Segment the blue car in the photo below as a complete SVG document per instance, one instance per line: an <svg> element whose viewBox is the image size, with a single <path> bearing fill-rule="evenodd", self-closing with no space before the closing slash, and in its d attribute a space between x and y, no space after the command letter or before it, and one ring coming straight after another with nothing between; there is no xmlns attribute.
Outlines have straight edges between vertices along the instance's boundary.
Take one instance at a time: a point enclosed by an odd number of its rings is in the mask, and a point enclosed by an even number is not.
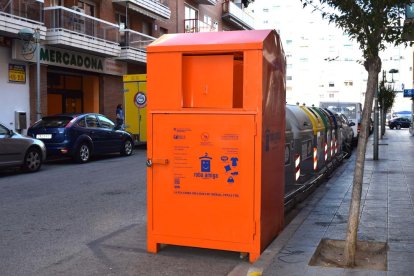
<svg viewBox="0 0 414 276"><path fill-rule="evenodd" d="M58 155L69 156L79 163L87 163L92 155L111 153L118 152L124 156L128 156L132 154L134 145L133 138L129 133L117 128L113 122L103 115L91 113L85 114L66 114L44 117L28 129L28 135L44 142L48 155Z"/></svg>

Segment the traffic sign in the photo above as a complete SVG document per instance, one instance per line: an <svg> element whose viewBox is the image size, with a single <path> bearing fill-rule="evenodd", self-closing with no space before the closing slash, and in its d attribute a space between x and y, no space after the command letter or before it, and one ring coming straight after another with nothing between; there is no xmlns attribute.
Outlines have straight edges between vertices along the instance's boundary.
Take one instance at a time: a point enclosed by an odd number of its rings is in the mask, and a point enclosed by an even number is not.
<svg viewBox="0 0 414 276"><path fill-rule="evenodd" d="M404 97L414 97L414 89L404 89Z"/></svg>

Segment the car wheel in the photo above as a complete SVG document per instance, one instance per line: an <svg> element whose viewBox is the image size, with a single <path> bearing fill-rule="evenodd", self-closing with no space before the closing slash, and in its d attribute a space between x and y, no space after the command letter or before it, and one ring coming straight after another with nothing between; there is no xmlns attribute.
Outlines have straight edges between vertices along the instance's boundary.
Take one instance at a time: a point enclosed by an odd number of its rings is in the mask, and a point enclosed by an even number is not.
<svg viewBox="0 0 414 276"><path fill-rule="evenodd" d="M389 127L392 131L394 128L393 126L389 126Z"/></svg>
<svg viewBox="0 0 414 276"><path fill-rule="evenodd" d="M39 170L42 164L42 158L41 154L39 150L35 148L30 148L26 153L23 166L24 171L31 172L35 172Z"/></svg>
<svg viewBox="0 0 414 276"><path fill-rule="evenodd" d="M396 129L400 130L398 129L401 129L401 125L397 125L396 128Z"/></svg>
<svg viewBox="0 0 414 276"><path fill-rule="evenodd" d="M75 155L75 161L79 163L85 163L89 161L91 152L90 149L89 145L85 143L82 143L78 148Z"/></svg>
<svg viewBox="0 0 414 276"><path fill-rule="evenodd" d="M133 145L131 140L130 139L126 139L123 143L121 150L121 155L126 156L130 156L132 154L133 150Z"/></svg>

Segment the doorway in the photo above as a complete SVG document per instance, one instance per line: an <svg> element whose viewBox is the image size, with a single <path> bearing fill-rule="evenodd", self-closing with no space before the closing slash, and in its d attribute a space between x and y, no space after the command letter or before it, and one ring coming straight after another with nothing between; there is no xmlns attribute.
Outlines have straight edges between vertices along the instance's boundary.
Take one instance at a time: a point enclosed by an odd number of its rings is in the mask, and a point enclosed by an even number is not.
<svg viewBox="0 0 414 276"><path fill-rule="evenodd" d="M69 75L56 72L48 72L47 91L48 95L47 96L48 115L57 114L94 112L99 113L99 79L97 76L87 75L82 76L78 75Z"/></svg>

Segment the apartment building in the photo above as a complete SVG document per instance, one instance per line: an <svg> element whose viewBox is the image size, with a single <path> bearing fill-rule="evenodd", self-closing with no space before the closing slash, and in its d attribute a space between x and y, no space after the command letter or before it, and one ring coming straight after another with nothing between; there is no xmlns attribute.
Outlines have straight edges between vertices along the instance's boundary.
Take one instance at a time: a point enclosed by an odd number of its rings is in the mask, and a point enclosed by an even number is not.
<svg viewBox="0 0 414 276"><path fill-rule="evenodd" d="M368 75L365 69L361 64L362 59L362 53L357 42L350 39L349 35L345 33L333 24L329 24L327 20L322 18L318 11L312 12L311 7L303 8L301 1L271 0L259 0L248 7L254 11L255 19L255 29L276 29L281 36L287 60L287 71L286 96L288 103L296 104L296 102L317 105L322 101L351 101L364 102ZM388 72L392 69L398 70L398 74L387 74L388 81L394 80L392 85L400 92L402 86L411 87L413 82L413 60L412 49L403 45L396 47L389 45L386 51L381 53L382 63L382 69ZM400 103L401 93L397 97L396 109L403 108L404 101Z"/></svg>
<svg viewBox="0 0 414 276"><path fill-rule="evenodd" d="M33 123L37 117L60 113L99 112L114 120L116 105L123 102L123 90L122 75L127 74L146 73L146 46L162 34L172 33L243 30L253 29L253 18L247 13L240 0L218 2L214 0L0 0L0 104L0 121L13 129L17 128L15 115L18 110L27 116L26 122L27 126ZM33 39L19 35L23 32L32 31ZM36 50L39 44L39 63ZM36 69L40 65L39 75ZM21 126L23 134L25 128Z"/></svg>

